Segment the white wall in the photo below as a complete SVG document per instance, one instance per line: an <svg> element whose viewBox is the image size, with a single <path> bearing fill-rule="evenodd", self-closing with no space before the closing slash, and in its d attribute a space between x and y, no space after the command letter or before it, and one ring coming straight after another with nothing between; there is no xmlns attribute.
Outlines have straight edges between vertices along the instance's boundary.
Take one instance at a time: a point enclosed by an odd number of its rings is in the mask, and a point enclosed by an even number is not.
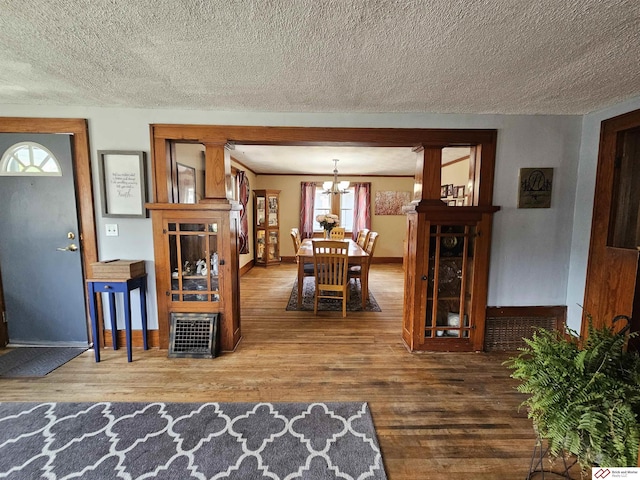
<svg viewBox="0 0 640 480"><path fill-rule="evenodd" d="M498 128L498 143L494 203L502 207L495 217L489 288L489 305L565 305L571 242L572 220L580 137L581 116L442 115L438 114L330 114L209 112L205 111L46 106L2 105L2 116L87 118L89 123L90 147L94 177L94 192L99 192L96 150L143 150L150 153L149 123L343 127L400 128ZM99 258L145 259L149 273L149 297L155 299L152 232L151 219L118 219L120 237L104 237L104 224L114 220L102 218L99 194L95 195ZM555 167L552 209L533 210L516 210L518 173L519 167ZM150 328L157 328L157 314L154 301L149 301Z"/></svg>
<svg viewBox="0 0 640 480"><path fill-rule="evenodd" d="M494 187L494 204L502 208L494 217L494 229L491 258L488 305L501 306L564 305L566 300L568 263L570 248L580 134L580 121L578 117L515 116L504 117L498 135L497 160ZM517 209L519 169L524 167L554 167L551 209Z"/></svg>
<svg viewBox="0 0 640 480"><path fill-rule="evenodd" d="M584 116L582 122L582 132L579 162L579 168L577 174L577 185L570 259L569 265L567 298L566 302L568 309L568 325L575 330L580 331L585 286L591 227L598 153L599 147L601 122L605 120L640 108L640 97Z"/></svg>

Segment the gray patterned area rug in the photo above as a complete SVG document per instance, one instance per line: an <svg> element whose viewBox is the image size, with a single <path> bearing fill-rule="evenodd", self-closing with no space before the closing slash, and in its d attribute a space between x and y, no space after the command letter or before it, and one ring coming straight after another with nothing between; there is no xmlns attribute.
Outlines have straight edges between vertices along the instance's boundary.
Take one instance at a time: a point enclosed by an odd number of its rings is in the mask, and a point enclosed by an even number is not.
<svg viewBox="0 0 640 480"><path fill-rule="evenodd" d="M87 347L19 347L11 349L9 352L0 355L0 377L39 377L44 376L86 351Z"/></svg>
<svg viewBox="0 0 640 480"><path fill-rule="evenodd" d="M194 479L273 480L338 480L386 480L386 476L370 412L366 403L119 403L0 403L0 478L30 480L42 478L57 480L70 478L88 480L116 478L170 480Z"/></svg>
<svg viewBox="0 0 640 480"><path fill-rule="evenodd" d="M314 311L315 281L314 277L305 277L303 287L302 306L298 308L297 301L297 279L295 280L286 309L286 311ZM381 312L381 309L370 290L369 297L363 310L362 304L361 289L354 281L350 281L349 298L347 305L347 311L362 311ZM319 311L342 311L342 299L332 299L320 298L318 308Z"/></svg>

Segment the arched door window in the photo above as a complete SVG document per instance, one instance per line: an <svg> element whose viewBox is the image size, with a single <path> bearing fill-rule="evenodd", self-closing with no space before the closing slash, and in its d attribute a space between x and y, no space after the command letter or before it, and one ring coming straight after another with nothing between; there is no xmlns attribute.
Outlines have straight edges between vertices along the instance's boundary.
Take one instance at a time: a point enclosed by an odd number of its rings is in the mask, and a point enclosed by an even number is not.
<svg viewBox="0 0 640 480"><path fill-rule="evenodd" d="M62 176L60 164L53 154L47 148L40 144L33 142L21 142L13 145L5 151L0 162L0 176Z"/></svg>

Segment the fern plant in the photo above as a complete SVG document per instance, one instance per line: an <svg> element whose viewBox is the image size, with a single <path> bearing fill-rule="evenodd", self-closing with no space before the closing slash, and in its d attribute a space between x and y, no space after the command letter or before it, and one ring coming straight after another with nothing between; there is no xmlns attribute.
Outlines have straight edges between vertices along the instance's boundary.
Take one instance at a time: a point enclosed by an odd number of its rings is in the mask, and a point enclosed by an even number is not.
<svg viewBox="0 0 640 480"><path fill-rule="evenodd" d="M628 326L618 333L614 333L613 327L595 328L589 317L588 336L582 343L576 338L566 338L561 332L538 329L531 339L525 339L528 346L521 349L521 354L504 362L513 372L510 376L521 381L517 391L530 395L523 403L538 435L548 441L549 451L553 457L568 452L575 455L583 469L595 464L610 467L634 466L637 462L640 437L640 361L637 354L625 350L625 336Z"/></svg>

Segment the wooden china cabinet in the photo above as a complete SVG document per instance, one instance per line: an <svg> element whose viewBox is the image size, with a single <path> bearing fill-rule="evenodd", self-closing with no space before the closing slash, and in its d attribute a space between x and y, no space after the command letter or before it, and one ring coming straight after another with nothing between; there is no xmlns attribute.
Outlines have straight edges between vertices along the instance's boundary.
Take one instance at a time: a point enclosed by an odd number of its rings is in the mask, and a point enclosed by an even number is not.
<svg viewBox="0 0 640 480"><path fill-rule="evenodd" d="M440 200L440 183L441 147L425 147L417 149L418 159L413 201L405 210L407 217L407 248L405 252L405 299L403 321L403 339L410 351L475 351L483 349L492 216L499 208L491 205L492 188L478 189L478 181L483 172L492 173L495 136L489 137L483 145L472 148L470 178L475 187L467 199L473 206L448 206ZM481 149L485 153L481 161L478 154Z"/></svg>
<svg viewBox="0 0 640 480"><path fill-rule="evenodd" d="M224 351L232 351L240 340L239 253L238 236L240 205L232 199L230 159L224 143L214 143L200 137L198 130L188 126L152 126L155 195L156 203L146 204L151 212L153 228L159 335L160 348L169 349L171 315L190 314L192 318L208 318L213 313L219 313L219 348ZM177 160L175 145L177 141L203 144L205 152L203 163L204 198L197 203L191 204L178 203L177 194Z"/></svg>

